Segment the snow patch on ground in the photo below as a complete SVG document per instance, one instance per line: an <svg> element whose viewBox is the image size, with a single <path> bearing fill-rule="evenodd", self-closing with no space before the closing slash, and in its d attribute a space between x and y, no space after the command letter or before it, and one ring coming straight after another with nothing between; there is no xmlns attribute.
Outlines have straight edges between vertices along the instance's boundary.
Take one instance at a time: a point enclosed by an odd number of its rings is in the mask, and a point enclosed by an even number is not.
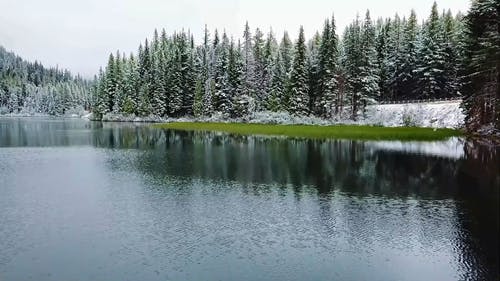
<svg viewBox="0 0 500 281"><path fill-rule="evenodd" d="M438 102L426 103L400 104L373 105L367 106L363 117L360 121L361 124L388 126L388 127L403 126L413 126L439 128L461 128L464 124L465 115L460 107L461 100L455 101Z"/></svg>

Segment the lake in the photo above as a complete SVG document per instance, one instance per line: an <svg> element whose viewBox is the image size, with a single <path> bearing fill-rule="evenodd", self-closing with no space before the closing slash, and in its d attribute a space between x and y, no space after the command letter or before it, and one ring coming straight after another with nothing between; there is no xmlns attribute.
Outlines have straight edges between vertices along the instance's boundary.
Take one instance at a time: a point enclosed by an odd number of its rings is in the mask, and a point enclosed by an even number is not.
<svg viewBox="0 0 500 281"><path fill-rule="evenodd" d="M263 137L247 137L213 133L169 131L142 125L36 118L0 118L0 280L144 280L448 280L498 280L499 262L498 247L499 215L500 149L454 138L443 142L388 142L336 140L325 141Z"/></svg>

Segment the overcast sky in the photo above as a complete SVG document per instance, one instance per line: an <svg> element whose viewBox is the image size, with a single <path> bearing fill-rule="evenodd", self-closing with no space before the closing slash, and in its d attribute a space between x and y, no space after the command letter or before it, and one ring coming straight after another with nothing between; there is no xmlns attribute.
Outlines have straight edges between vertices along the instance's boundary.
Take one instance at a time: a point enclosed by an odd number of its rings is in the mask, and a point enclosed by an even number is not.
<svg viewBox="0 0 500 281"><path fill-rule="evenodd" d="M150 36L155 28L165 28L169 34L175 30L190 29L199 43L206 23L213 33L213 28L224 29L237 38L241 37L244 24L247 19L252 29L259 27L267 31L271 26L279 38L285 29L295 38L299 27L303 25L308 39L315 32L321 29L324 19L334 13L340 34L346 25L352 21L358 12L362 16L368 8L373 18L392 16L396 13L407 16L411 8L415 9L420 20L428 16L433 0L259 0L91 0L0 0L0 45L31 61L37 60L48 66L58 66L89 77L97 73L99 67L105 65L109 53L118 49L127 53L136 51L139 42ZM467 12L470 0L438 0L439 9Z"/></svg>

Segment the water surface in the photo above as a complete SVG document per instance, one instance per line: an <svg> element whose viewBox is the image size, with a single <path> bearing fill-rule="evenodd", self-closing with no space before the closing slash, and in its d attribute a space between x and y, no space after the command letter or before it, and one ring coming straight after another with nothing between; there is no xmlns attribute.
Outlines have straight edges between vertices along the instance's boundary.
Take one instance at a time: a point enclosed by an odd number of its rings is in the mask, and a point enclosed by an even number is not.
<svg viewBox="0 0 500 281"><path fill-rule="evenodd" d="M182 132L153 129L143 125L104 123L55 119L0 119L0 280L336 280L498 280L498 220L499 150L455 139L444 142L422 143L342 141L325 141L233 136L223 134Z"/></svg>

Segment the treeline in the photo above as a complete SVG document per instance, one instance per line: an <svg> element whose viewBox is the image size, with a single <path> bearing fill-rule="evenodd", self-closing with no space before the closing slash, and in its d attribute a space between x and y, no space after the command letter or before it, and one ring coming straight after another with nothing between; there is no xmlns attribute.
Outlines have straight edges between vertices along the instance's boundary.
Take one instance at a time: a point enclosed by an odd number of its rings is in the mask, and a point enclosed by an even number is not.
<svg viewBox="0 0 500 281"><path fill-rule="evenodd" d="M79 77L73 77L69 71L55 68L46 68L41 64L37 62L32 63L24 60L11 52L8 52L0 45L0 114L15 114L20 113L29 114L42 113L40 114L63 115L68 111L89 110L92 104L91 94L92 82Z"/></svg>
<svg viewBox="0 0 500 281"><path fill-rule="evenodd" d="M119 52L110 55L107 67L99 75L96 88L94 113L98 116L109 113L120 113L177 117L182 116L209 116L216 114L231 117L239 117L254 111L287 111L296 115L314 115L330 119L349 109L351 118L356 119L366 105L377 101L451 97L460 95L462 67L466 33L462 14L453 15L450 11L440 13L435 3L429 17L420 25L413 10L409 17L372 20L368 11L363 19L356 18L345 30L342 37L337 32L334 19L326 19L322 33L316 33L308 42L301 27L297 41L292 43L286 31L279 41L272 32L264 34L259 28L252 32L247 23L241 41L230 38L224 31L221 35L216 29L212 37L206 27L202 45L195 45L192 33L183 31L168 36L163 29L159 35L156 29L152 40L140 45L137 56L125 56Z"/></svg>

